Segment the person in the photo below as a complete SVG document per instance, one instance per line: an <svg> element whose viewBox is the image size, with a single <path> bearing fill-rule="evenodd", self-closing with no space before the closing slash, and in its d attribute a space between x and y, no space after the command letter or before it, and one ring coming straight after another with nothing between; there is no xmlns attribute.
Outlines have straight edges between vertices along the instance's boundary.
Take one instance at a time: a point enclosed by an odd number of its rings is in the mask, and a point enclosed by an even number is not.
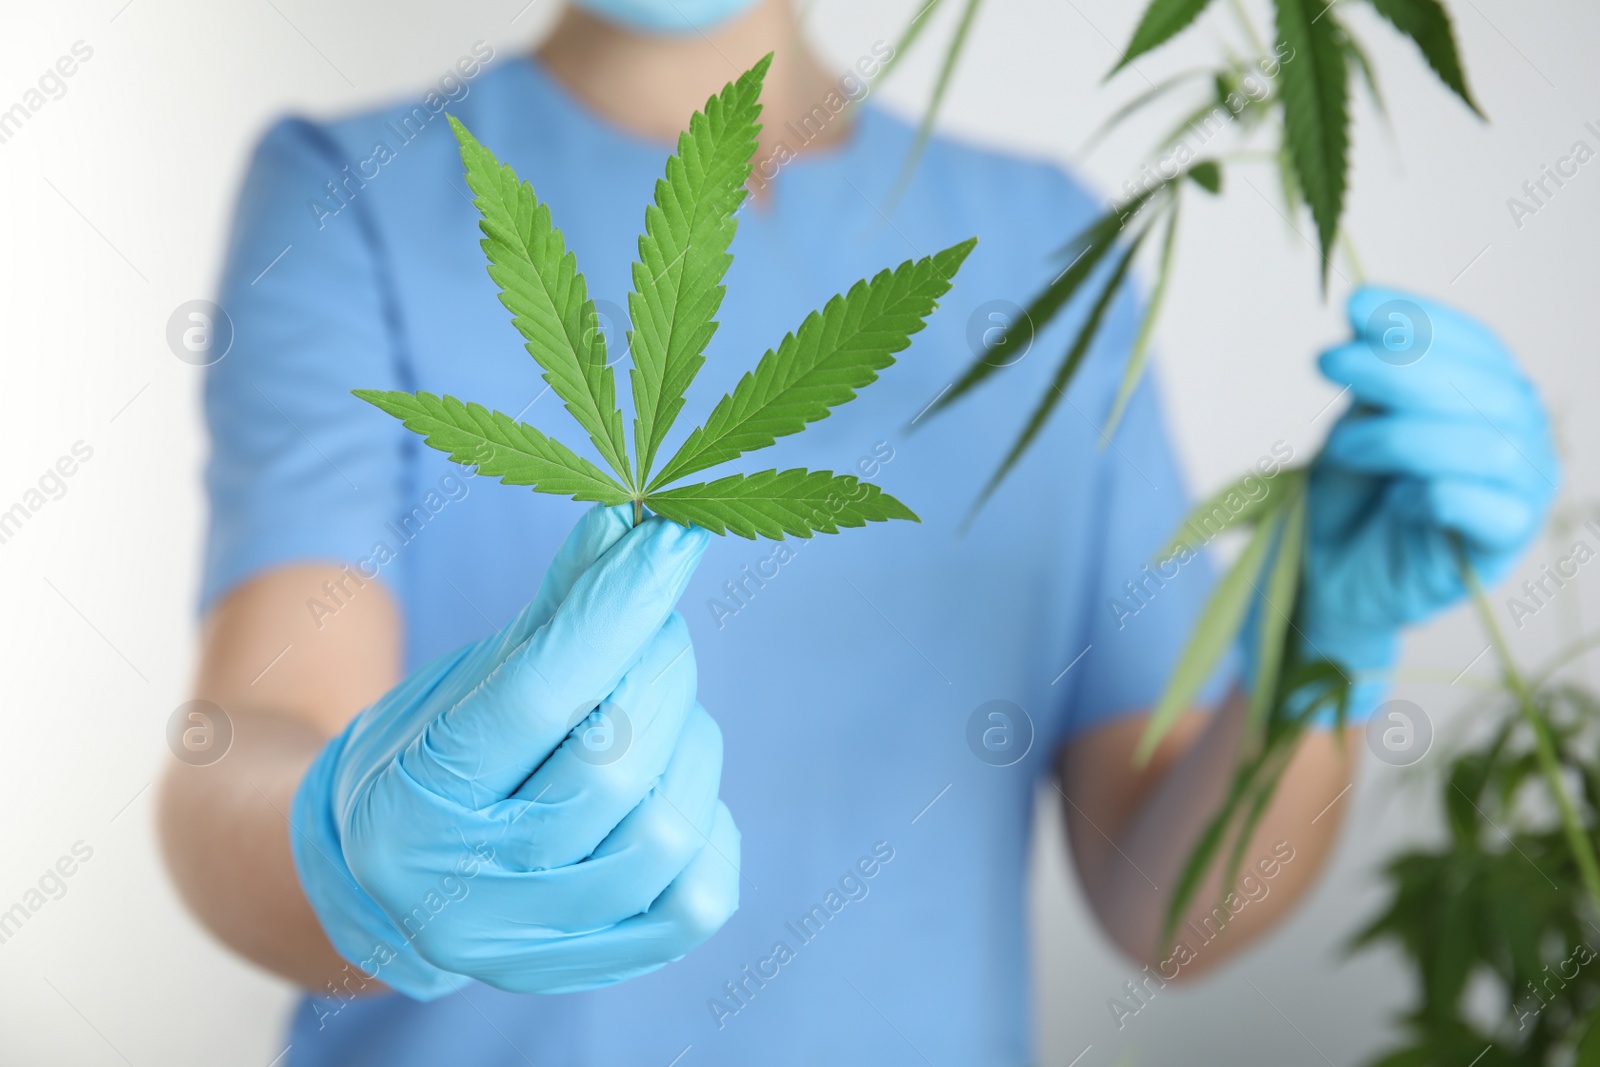
<svg viewBox="0 0 1600 1067"><path fill-rule="evenodd" d="M1057 167L937 136L901 197L890 198L915 133L869 96L892 47L876 46L840 79L806 48L788 0L577 0L538 52L490 63L477 47L431 98L328 123L289 118L267 132L247 173L220 294L237 339L206 380L211 516L202 589L203 647L195 693L225 710L235 734L225 759L166 773L159 809L166 860L189 907L226 945L307 990L292 1018L288 1064L941 1062L1030 1063L1031 1013L1024 882L1036 788L1053 783L1084 895L1106 938L1168 979L1204 974L1276 924L1313 883L1332 846L1361 731L1316 730L1300 747L1243 855L1271 891L1219 924L1216 880L1197 896L1181 962L1157 950L1167 887L1226 789L1248 696L1213 686L1143 767L1130 758L1212 583L1202 559L1154 572L1146 568L1185 513L1185 495L1153 382L1139 386L1109 448L1099 440L1139 318L1136 295L1123 292L1064 409L964 534L964 513L1067 341L1058 323L990 383L935 419L920 414L966 365L993 301L1024 301L1060 269L1055 248L1099 210L1093 196ZM771 50L752 200L742 209L719 327L681 419L685 429L810 310L863 276L977 235L982 239L925 332L861 398L760 457L762 465L847 469L892 491L922 519L779 543L745 541L489 483L349 395L357 387L463 395L576 439L510 325L485 268L445 106L534 187L567 238L619 357L641 210L689 113ZM1321 356L1323 372L1353 395L1312 475L1305 597L1295 621L1303 647L1360 677L1352 719L1373 710L1401 628L1461 598L1453 538L1488 580L1503 574L1538 527L1558 480L1542 406L1499 342L1467 316L1418 297L1365 288L1350 298L1352 337ZM1423 359L1379 358L1396 299L1427 320ZM1262 442L1263 472L1293 459L1281 443ZM859 101L835 117L829 94Z"/></svg>

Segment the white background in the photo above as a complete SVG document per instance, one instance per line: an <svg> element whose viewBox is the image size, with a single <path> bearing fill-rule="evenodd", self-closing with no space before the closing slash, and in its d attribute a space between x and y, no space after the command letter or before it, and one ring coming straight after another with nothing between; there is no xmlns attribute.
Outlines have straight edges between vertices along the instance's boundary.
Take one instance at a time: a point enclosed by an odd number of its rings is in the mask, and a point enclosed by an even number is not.
<svg viewBox="0 0 1600 1067"><path fill-rule="evenodd" d="M283 1050L279 1031L291 991L218 948L181 910L156 858L149 785L162 764L166 718L184 698L195 648L194 596L202 512L196 370L175 359L164 341L167 318L179 303L209 293L244 156L268 118L290 107L322 115L365 106L433 80L480 38L504 55L534 39L558 0L468 2L102 0L13 6L0 42L0 110L81 39L94 55L0 152L1 509L11 506L78 439L95 455L0 553L0 649L4 650L5 735L0 747L0 910L10 906L80 839L94 855L0 953L0 1060L7 1063L268 1064ZM1354 3L1345 20L1371 47L1393 115L1393 136L1360 104L1349 227L1370 273L1469 306L1511 340L1557 413L1566 452L1568 513L1591 509L1597 497L1596 235L1600 233L1600 161L1591 162L1519 231L1505 206L1522 184L1600 125L1600 10L1582 1L1451 0L1473 86L1493 122L1482 126L1434 82L1410 47ZM1297 916L1260 948L1200 986L1166 989L1118 1032L1106 1004L1135 969L1113 955L1090 924L1059 848L1055 811L1046 806L1035 885L1041 1063L1354 1063L1377 1049L1408 988L1392 957L1369 953L1345 962L1339 946L1379 899L1373 872L1389 850L1432 826L1425 793L1397 791L1400 773L1369 760L1344 800L1351 818L1331 873ZM1219 201L1191 204L1157 357L1194 487L1213 487L1281 438L1309 451L1333 419L1310 356L1342 332L1343 280L1320 301L1312 252L1276 212L1272 170L1241 170ZM1111 0L994 0L981 17L943 125L962 136L1073 160L1089 129L1146 83L1138 71L1101 85L1142 5ZM1484 645L1474 622L1460 610L1409 640L1407 694L1447 733L1468 684L1447 685ZM808 24L819 49L842 68L879 38L893 39L913 9L906 0L814 0ZM1535 659L1571 638L1595 577L1588 574L1515 637L1519 651ZM1149 79L1211 57L1232 28L1220 3L1191 38L1139 66ZM1080 164L1092 181L1111 189L1138 165L1151 128L1113 141ZM932 79L934 51L926 47L877 91L897 111L917 110ZM927 36L943 38L959 5L949 4ZM1530 569L1560 553L1541 542L1525 561Z"/></svg>

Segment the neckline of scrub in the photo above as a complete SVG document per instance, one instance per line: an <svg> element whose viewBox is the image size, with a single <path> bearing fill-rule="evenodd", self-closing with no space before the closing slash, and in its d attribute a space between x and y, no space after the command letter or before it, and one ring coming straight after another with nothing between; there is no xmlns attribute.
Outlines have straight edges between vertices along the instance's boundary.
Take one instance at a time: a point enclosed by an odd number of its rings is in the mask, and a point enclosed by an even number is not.
<svg viewBox="0 0 1600 1067"><path fill-rule="evenodd" d="M649 154L653 159L676 150L676 141L660 140L623 129L602 116L550 73L534 53L525 51L518 54L513 64L534 84L536 92L552 101L569 121L625 151ZM805 169L851 162L870 139L869 127L875 127L883 117L871 99L863 99L839 114L847 117L848 126L839 140L818 150L794 152L791 160L781 165L782 171L797 167Z"/></svg>

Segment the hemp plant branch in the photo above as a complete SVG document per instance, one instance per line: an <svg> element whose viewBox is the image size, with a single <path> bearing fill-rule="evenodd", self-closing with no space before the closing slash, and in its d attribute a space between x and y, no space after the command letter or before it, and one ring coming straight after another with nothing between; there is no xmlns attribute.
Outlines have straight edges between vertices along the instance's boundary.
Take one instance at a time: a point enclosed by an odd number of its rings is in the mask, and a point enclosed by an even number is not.
<svg viewBox="0 0 1600 1067"><path fill-rule="evenodd" d="M1337 251L1352 255L1341 229L1348 188L1352 80L1360 79L1380 114L1386 109L1371 60L1340 20L1341 7L1323 0L1271 0L1276 37L1269 48L1238 0L1228 2L1248 44L1242 52L1227 44L1219 65L1186 71L1155 84L1118 109L1091 138L1091 142L1176 90L1201 82L1205 90L1157 144L1156 149L1184 148L1158 176L1145 167L1135 191L1072 237L1059 252L1066 269L1031 300L1022 316L995 333L988 346L929 411L946 409L1011 362L1007 355L1065 311L1079 294L1097 288L1091 311L1075 331L1057 371L973 506L977 511L1011 471L1055 411L1105 322L1105 311L1128 275L1128 262L1148 235L1164 226L1153 288L1115 400L1100 433L1110 439L1148 362L1150 340L1168 288L1181 196L1191 186L1214 195L1221 191L1225 166L1252 157L1243 151L1197 159L1184 140L1196 128L1210 129L1219 113L1246 138L1265 127L1276 134L1277 146L1265 156L1276 163L1285 212L1289 219L1308 211L1314 226L1324 289ZM1479 118L1484 116L1467 85L1448 12L1438 0L1361 0L1414 44L1439 81ZM1213 5L1211 0L1151 0L1107 80L1190 28ZM908 174L923 150L982 0L966 0L907 161ZM921 38L928 22L945 0L934 0L921 8L900 39L897 58Z"/></svg>
<svg viewBox="0 0 1600 1067"><path fill-rule="evenodd" d="M1053 376L971 508L974 516L1015 467L1057 409L1096 340L1147 236L1160 232L1156 278L1100 438L1109 441L1147 365L1153 328L1169 287L1182 197L1191 186L1214 196L1221 192L1225 166L1248 157L1244 152L1197 158L1184 140L1199 122L1209 128L1219 113L1247 138L1264 127L1277 132L1273 152L1287 216L1308 212L1314 225L1324 290L1336 251L1354 256L1340 237L1348 185L1352 79L1361 79L1380 114L1385 108L1372 64L1358 41L1345 29L1338 7L1323 0L1271 0L1276 35L1270 48L1238 0L1227 1L1248 45L1242 52L1227 44L1217 66L1186 71L1155 84L1115 111L1090 141L1183 87L1201 84L1206 89L1156 147L1185 149L1157 174L1146 168L1125 199L1090 222L1061 248L1062 269L931 407L937 413L993 379L1023 335L1032 336L1082 298L1088 302ZM1233 516L1231 524L1254 527L1247 546L1214 590L1193 629L1138 746L1136 762L1146 761L1243 633L1255 662L1231 788L1192 849L1169 899L1159 949L1166 949L1211 869L1221 860L1224 886L1229 883L1299 741L1319 721L1344 726L1353 683L1340 665L1301 650L1295 623L1306 539L1307 467L1280 470L1259 502ZM1482 118L1462 70L1449 14L1438 0L1363 0L1415 46L1443 85ZM1193 26L1213 0L1150 0L1109 79ZM982 0L965 0L906 166L913 168L925 145ZM934 0L920 9L901 39L897 57L921 37L931 16L946 0ZM1179 536L1161 555L1198 551ZM1210 514L1215 500L1202 503L1193 514Z"/></svg>

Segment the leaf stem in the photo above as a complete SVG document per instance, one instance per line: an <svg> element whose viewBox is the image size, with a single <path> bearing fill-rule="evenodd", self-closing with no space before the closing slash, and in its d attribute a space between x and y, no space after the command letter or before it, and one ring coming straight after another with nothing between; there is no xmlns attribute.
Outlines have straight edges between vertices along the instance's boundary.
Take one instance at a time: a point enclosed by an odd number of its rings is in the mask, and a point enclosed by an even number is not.
<svg viewBox="0 0 1600 1067"><path fill-rule="evenodd" d="M642 523L643 519L643 502L641 498L636 498L632 501L633 505L633 525L636 527Z"/></svg>
<svg viewBox="0 0 1600 1067"><path fill-rule="evenodd" d="M1098 448L1102 450L1110 443L1142 374L1149 355L1155 324L1160 312L1172 271L1175 243L1181 198L1173 196L1167 209L1166 225L1155 283L1146 302L1143 317L1130 352L1111 412L1101 430Z"/></svg>
<svg viewBox="0 0 1600 1067"><path fill-rule="evenodd" d="M1560 768L1547 723L1537 705L1511 654L1503 632L1494 619L1492 608L1459 538L1452 534L1451 542L1456 554L1463 579L1500 665L1505 684L1517 701L1520 713L1533 732L1536 756L1548 788L1558 807L1563 829L1592 905L1600 913L1600 864L1577 812L1561 780Z"/></svg>

